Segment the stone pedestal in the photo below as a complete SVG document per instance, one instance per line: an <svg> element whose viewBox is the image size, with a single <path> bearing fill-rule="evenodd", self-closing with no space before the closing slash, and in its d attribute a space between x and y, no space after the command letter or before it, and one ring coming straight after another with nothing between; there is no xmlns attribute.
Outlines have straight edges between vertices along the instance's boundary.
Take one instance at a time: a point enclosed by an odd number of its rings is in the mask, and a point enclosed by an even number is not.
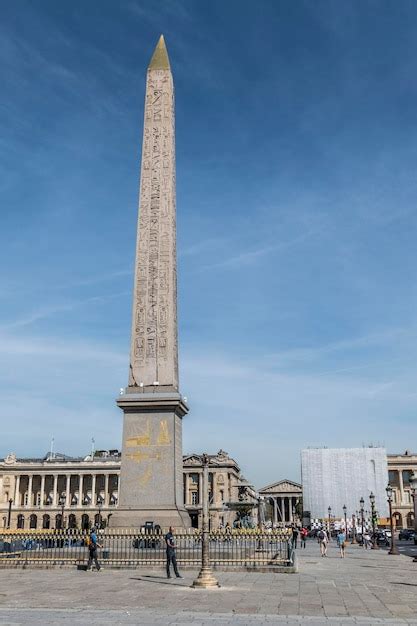
<svg viewBox="0 0 417 626"><path fill-rule="evenodd" d="M112 517L112 527L137 528L149 520L162 527L187 528L191 527L191 521L184 506L183 493L182 417L188 412L188 408L181 395L175 392L140 393L139 390L132 391L129 387L124 394L117 399L117 404L124 412L123 442L121 466L118 508Z"/></svg>

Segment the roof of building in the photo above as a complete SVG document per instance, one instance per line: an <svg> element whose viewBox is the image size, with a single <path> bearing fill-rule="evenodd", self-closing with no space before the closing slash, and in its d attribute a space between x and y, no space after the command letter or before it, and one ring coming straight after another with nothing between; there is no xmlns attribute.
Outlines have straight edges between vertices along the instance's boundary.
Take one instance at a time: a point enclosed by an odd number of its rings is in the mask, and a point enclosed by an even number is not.
<svg viewBox="0 0 417 626"><path fill-rule="evenodd" d="M108 450L110 451L101 450L95 451L93 456L91 455L74 457L58 452L49 452L42 457L18 457L13 453L8 454L4 459L0 459L0 463L7 465L12 465L18 463L41 464L46 463L50 464L75 463L80 463L89 461L106 462L112 462L119 461L121 457L121 453L117 450Z"/></svg>
<svg viewBox="0 0 417 626"><path fill-rule="evenodd" d="M222 465L233 466L240 473L240 468L236 460L230 457L228 453L221 449L215 454L210 454L208 455L211 465L224 466ZM184 464L189 465L194 465L198 466L202 465L202 460L203 454L193 453L191 454L187 454L183 456L183 460Z"/></svg>
<svg viewBox="0 0 417 626"><path fill-rule="evenodd" d="M283 479L276 482L268 485L259 489L259 493L263 493L284 492L282 493L293 491L302 491L302 485L294 481L287 479Z"/></svg>

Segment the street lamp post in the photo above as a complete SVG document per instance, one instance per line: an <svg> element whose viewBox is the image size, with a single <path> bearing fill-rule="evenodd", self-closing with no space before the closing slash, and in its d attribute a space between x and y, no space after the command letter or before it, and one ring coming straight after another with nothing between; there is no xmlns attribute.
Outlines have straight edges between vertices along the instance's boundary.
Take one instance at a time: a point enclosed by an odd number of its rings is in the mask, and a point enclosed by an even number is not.
<svg viewBox="0 0 417 626"><path fill-rule="evenodd" d="M361 497L360 501L361 525L361 531L362 547L364 547L364 504L365 502L363 497Z"/></svg>
<svg viewBox="0 0 417 626"><path fill-rule="evenodd" d="M210 566L209 539L209 516L208 479L209 457L207 453L202 454L202 472L203 476L202 487L203 504L202 513L202 566L198 576L194 581L192 585L193 588L212 588L220 586L213 574Z"/></svg>
<svg viewBox="0 0 417 626"><path fill-rule="evenodd" d="M417 476L415 472L414 471L412 475L410 478L410 485L413 498L414 520L414 529L417 534ZM417 557L413 558L413 562L417 562Z"/></svg>
<svg viewBox="0 0 417 626"><path fill-rule="evenodd" d="M347 508L345 504L343 507L344 517L345 529L346 541L348 537L347 519Z"/></svg>
<svg viewBox="0 0 417 626"><path fill-rule="evenodd" d="M11 512L12 508L13 500L11 497L8 502L9 506L8 507L7 527L7 529L10 529L11 519Z"/></svg>
<svg viewBox="0 0 417 626"><path fill-rule="evenodd" d="M393 521L392 510L392 489L389 484L386 489L387 496L389 507L390 524L391 534L391 546L388 554L394 555L398 555L399 552L395 543L395 537Z"/></svg>
<svg viewBox="0 0 417 626"><path fill-rule="evenodd" d="M61 529L64 529L64 510L66 498L62 493L59 499L59 504L61 507Z"/></svg>
<svg viewBox="0 0 417 626"><path fill-rule="evenodd" d="M331 506L329 506L328 509L328 532L329 538L330 540L331 532Z"/></svg>
<svg viewBox="0 0 417 626"><path fill-rule="evenodd" d="M101 511L103 504L103 499L101 495L100 494L97 498L98 512L98 528L101 529L102 522Z"/></svg>
<svg viewBox="0 0 417 626"><path fill-rule="evenodd" d="M351 544L355 544L357 543L356 538L356 517L354 513L352 515L352 537Z"/></svg>
<svg viewBox="0 0 417 626"><path fill-rule="evenodd" d="M375 524L376 520L375 498L375 496L372 491L369 497L371 505L371 512L372 534L372 549L379 549L379 547L377 541Z"/></svg>

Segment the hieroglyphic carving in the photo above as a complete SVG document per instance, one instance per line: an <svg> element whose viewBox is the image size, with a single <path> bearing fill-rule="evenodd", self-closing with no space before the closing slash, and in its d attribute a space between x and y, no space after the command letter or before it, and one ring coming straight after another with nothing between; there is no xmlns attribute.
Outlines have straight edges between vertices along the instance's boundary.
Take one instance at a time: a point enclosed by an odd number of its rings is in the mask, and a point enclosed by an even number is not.
<svg viewBox="0 0 417 626"><path fill-rule="evenodd" d="M168 424L167 420L161 420L159 430L157 442L158 445L170 445L171 441L169 434Z"/></svg>
<svg viewBox="0 0 417 626"><path fill-rule="evenodd" d="M129 385L138 385L141 381L145 386L157 381L162 385L178 388L176 289L176 251L175 200L175 133L173 84L171 72L167 69L148 70L145 107L137 246L132 332L131 363Z"/></svg>
<svg viewBox="0 0 417 626"><path fill-rule="evenodd" d="M134 436L126 439L126 446L129 447L142 446L146 446L150 445L151 441L151 430L150 421L149 418L146 422L146 428L144 432L139 435Z"/></svg>

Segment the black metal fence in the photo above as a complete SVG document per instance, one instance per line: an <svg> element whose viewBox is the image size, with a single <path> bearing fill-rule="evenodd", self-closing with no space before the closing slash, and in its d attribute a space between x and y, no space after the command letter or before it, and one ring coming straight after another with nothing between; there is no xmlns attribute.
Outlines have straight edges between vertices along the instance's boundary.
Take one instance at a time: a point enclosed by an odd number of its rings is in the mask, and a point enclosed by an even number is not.
<svg viewBox="0 0 417 626"><path fill-rule="evenodd" d="M89 552L87 543L88 533L69 529L67 530L35 531L3 531L0 535L0 567L63 565L85 565L88 560ZM291 566L293 562L293 552L290 540L286 531L261 532L257 531L240 531L224 532L219 531L210 533L210 553L212 565L218 568L260 568ZM106 529L98 532L98 541L100 545L98 556L105 566L118 567L160 567L166 563L166 547L163 533L158 534L132 530L127 531ZM181 532L175 533L177 559L180 566L197 568L201 562L201 535L200 531L190 532Z"/></svg>

